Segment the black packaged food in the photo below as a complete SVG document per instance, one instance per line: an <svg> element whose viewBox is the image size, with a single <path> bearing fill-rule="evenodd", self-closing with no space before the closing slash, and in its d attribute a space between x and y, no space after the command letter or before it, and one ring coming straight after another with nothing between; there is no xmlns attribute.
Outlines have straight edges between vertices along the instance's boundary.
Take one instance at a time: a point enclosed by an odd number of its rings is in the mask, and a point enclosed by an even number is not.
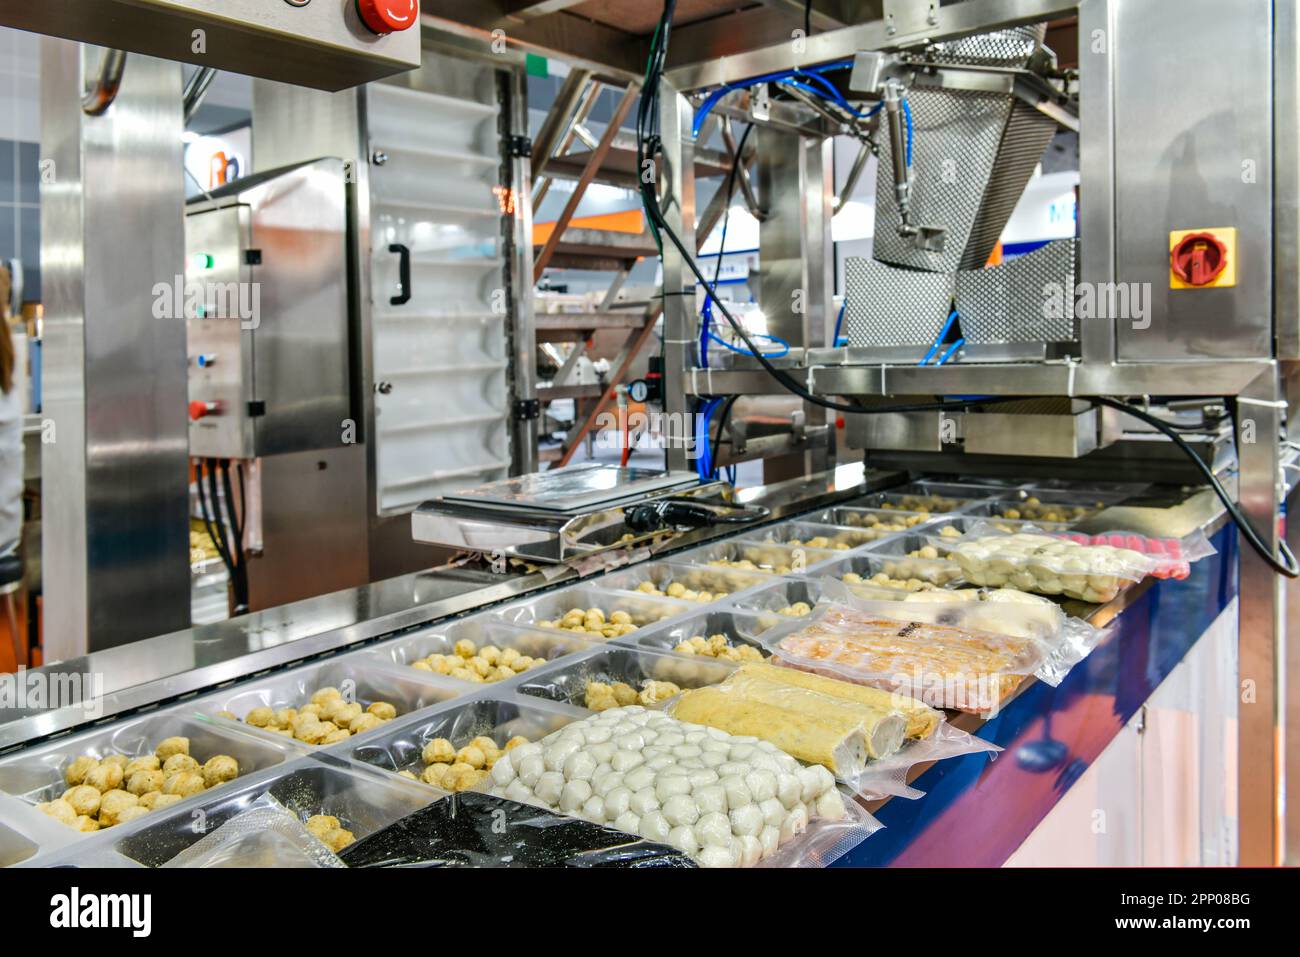
<svg viewBox="0 0 1300 957"><path fill-rule="evenodd" d="M622 832L513 801L475 792L462 792L436 802L349 846L339 856L350 867L607 867L636 868L657 867L688 868L696 866L692 860L675 848L646 841Z"/></svg>

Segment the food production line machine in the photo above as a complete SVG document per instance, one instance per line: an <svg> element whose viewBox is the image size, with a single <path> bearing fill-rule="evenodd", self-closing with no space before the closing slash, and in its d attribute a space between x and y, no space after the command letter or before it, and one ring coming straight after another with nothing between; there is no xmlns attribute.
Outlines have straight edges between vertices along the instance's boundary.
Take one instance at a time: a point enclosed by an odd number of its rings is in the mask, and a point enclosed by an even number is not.
<svg viewBox="0 0 1300 957"><path fill-rule="evenodd" d="M1203 533L1216 550L1181 579L1141 582L1101 605L1068 608L1109 633L1057 688L1029 680L992 719L953 718L1003 750L916 768L911 783L926 796L872 804L885 829L848 853L843 864L1049 864L1054 846L1081 863L1282 863L1287 852L1286 802L1298 776L1286 684L1300 657L1286 625L1287 579L1268 565L1287 563L1285 511L1293 477L1300 306L1297 254L1296 26L1290 5L1248 0L1228 19L1210 0L971 0L943 5L884 0L878 18L809 36L678 61L665 23L649 39L641 149L655 170L651 219L663 240L663 395L668 434L664 473L575 472L557 492L533 475L434 497L410 514L412 539L462 551L442 566L98 652L27 674L85 691L74 706L51 709L34 700L5 710L0 728L0 863L159 865L188 845L174 822L195 808L226 816L264 793L295 794L355 823L360 837L443 795L400 777L413 743L444 734L539 735L585 714L580 687L587 679L717 681L733 666L721 661L682 671L681 640L719 633L746 645L844 576L900 578L898 563L920 563L945 586L961 581L953 561L918 557L917 529L1030 519L1094 533L1121 530L1174 538ZM721 120L752 125L761 264L755 281L767 334L790 344L788 355L769 360L715 301L714 328L751 355L698 349L705 286L698 267L693 149ZM237 757L245 772L223 790L99 834L80 836L32 809L61 786L52 771L74 755L181 733ZM1079 133L1079 235L998 266L982 269L1046 142L1061 129ZM780 400L790 422L747 453L780 460L764 486L737 491L696 471L696 414L720 396L742 403ZM398 722L368 740L315 747L277 739L238 720L251 706L287 707L314 687L353 681L360 698L394 703ZM845 262L843 321L834 305L835 136L859 140L858 174L876 167L876 239L872 258ZM462 641L508 640L539 663L499 683L473 684L412 666ZM636 629L603 641L537 627L575 607L624 612ZM1168 49L1221 49L1202 83L1168 84ZM485 24L426 3L426 30L451 30L460 46L488 43ZM1077 16L1077 65L1063 68L1044 46L1045 23ZM1100 835L1079 822L1100 808L1114 826ZM1192 782L1181 795L1158 792L1159 777ZM1241 507L1235 516L1209 485L1208 472ZM719 465L745 458L722 444ZM933 345L944 361L916 363ZM1178 836L1156 834L1164 817Z"/></svg>

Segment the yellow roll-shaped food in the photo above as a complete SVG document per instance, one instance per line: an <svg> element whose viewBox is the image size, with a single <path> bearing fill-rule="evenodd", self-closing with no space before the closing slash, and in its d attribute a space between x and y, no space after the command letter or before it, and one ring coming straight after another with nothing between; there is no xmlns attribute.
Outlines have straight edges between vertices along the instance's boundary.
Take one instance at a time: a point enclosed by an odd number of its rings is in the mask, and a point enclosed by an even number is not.
<svg viewBox="0 0 1300 957"><path fill-rule="evenodd" d="M900 714L863 711L870 717L867 722L821 715L780 707L723 688L709 687L684 693L673 709L673 717L679 720L714 727L733 735L756 737L770 742L786 753L805 763L822 765L841 777L859 774L869 759L893 753L903 744L906 722Z"/></svg>
<svg viewBox="0 0 1300 957"><path fill-rule="evenodd" d="M938 726L941 716L940 712L910 697L884 690L862 686L794 669L779 667L766 663L746 663L735 675L801 688L853 702L878 711L901 713L906 720L906 737L912 739L928 738Z"/></svg>

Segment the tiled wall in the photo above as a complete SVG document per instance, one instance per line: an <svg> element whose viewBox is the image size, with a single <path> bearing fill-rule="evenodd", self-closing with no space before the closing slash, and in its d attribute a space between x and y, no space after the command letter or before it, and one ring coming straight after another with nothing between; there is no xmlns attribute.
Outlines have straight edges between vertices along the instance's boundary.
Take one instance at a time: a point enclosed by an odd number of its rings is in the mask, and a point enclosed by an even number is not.
<svg viewBox="0 0 1300 957"><path fill-rule="evenodd" d="M39 39L36 35L0 27L0 259L21 258L24 266L24 300L40 300L40 219L39 196Z"/></svg>

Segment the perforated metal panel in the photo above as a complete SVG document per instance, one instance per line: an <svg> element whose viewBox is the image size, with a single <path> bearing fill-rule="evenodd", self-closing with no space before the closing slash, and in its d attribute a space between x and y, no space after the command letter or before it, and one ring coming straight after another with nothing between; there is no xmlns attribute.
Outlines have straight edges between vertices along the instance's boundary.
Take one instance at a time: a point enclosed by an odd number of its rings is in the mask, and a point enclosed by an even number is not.
<svg viewBox="0 0 1300 957"><path fill-rule="evenodd" d="M1028 25L934 44L926 52L925 59L929 62L937 63L1010 67L1024 67L1046 37L1046 23Z"/></svg>
<svg viewBox="0 0 1300 957"><path fill-rule="evenodd" d="M873 256L880 261L916 269L951 271L983 267L1056 128L1052 119L1008 94L953 89L915 88L907 94L912 117L913 172L912 223L947 230L942 251L925 250L898 233L900 217L894 190L894 173L891 152L882 149L877 170L877 206ZM1024 28L968 38L936 46L926 60L1005 67L1024 66L1038 45L1040 28Z"/></svg>
<svg viewBox="0 0 1300 957"><path fill-rule="evenodd" d="M929 346L938 334L949 312L952 293L952 276L948 273L899 269L861 257L848 257L845 261L845 286L847 301L843 331L852 346L877 347L912 346Z"/></svg>
<svg viewBox="0 0 1300 957"><path fill-rule="evenodd" d="M1059 240L997 266L958 273L955 282L955 295L962 333L968 342L978 344L1076 341L1077 337L1074 304L1077 240Z"/></svg>

